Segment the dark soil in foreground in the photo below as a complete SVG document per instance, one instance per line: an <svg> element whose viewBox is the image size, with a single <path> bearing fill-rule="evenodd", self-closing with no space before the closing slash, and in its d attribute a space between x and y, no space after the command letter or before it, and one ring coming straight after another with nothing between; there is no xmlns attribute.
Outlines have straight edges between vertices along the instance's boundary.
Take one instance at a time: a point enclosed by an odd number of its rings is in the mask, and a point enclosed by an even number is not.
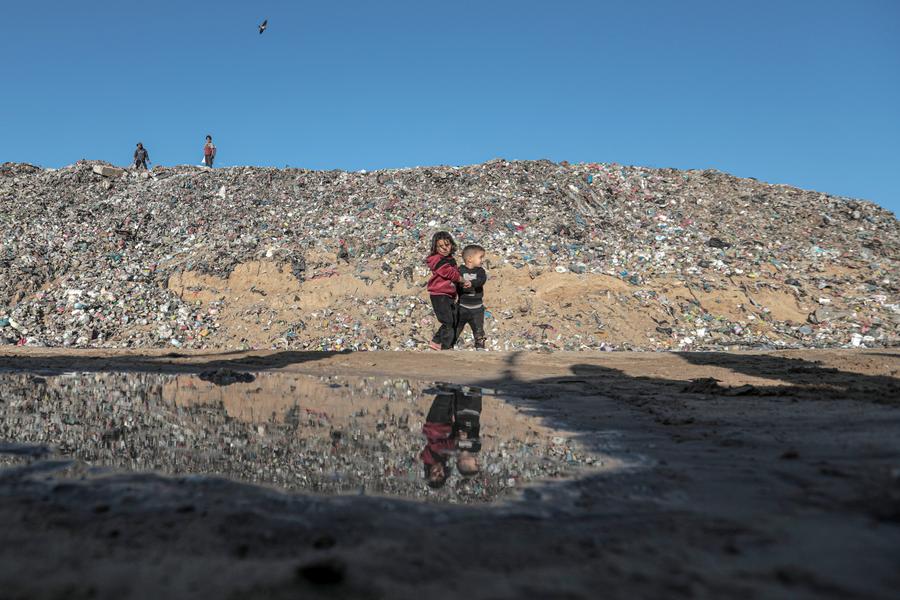
<svg viewBox="0 0 900 600"><path fill-rule="evenodd" d="M48 349L0 356L0 368L49 377L65 371L193 374L226 368L239 372L389 377L474 384L507 392L504 401L549 429L565 431L582 447L623 466L530 487L498 504L464 506L367 496L315 496L210 477L164 475L101 469L36 443L5 444L0 476L0 598L285 598L308 597L413 598L429 597L516 598L679 597L892 598L900 582L900 352L801 351L772 353L596 354L446 354L388 353L296 353L191 355L68 353Z"/></svg>

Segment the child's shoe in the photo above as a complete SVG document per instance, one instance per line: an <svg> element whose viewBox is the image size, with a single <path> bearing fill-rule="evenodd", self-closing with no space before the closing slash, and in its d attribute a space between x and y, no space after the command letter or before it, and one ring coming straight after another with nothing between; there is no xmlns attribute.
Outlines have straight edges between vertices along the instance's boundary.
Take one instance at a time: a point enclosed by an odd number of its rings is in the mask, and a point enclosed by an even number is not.
<svg viewBox="0 0 900 600"><path fill-rule="evenodd" d="M429 347L434 350L440 350L442 349L441 345L433 341L429 341Z"/></svg>

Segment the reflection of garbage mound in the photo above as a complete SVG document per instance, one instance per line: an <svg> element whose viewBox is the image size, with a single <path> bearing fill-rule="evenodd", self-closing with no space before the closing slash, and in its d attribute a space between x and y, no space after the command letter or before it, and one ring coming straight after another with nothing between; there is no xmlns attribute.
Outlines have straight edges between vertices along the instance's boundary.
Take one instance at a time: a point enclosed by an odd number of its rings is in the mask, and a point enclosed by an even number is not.
<svg viewBox="0 0 900 600"><path fill-rule="evenodd" d="M892 214L872 204L708 171L683 171L602 164L562 165L546 162L497 161L465 167L434 167L359 173L261 168L158 168L140 174L86 161L57 171L10 163L0 166L0 205L8 233L0 246L0 344L94 347L285 347L315 350L421 348L433 330L433 318L422 285L427 275L421 262L426 240L437 228L452 231L460 244L478 243L486 247L491 286L485 324L488 348L567 350L608 348L697 349L887 345L898 339L897 261L900 227Z"/></svg>
<svg viewBox="0 0 900 600"><path fill-rule="evenodd" d="M434 407L425 384L395 380L257 374L251 385L220 383L250 374L224 371L203 379L190 375L167 375L144 373L72 374L36 379L24 374L0 374L0 439L9 440L10 459L32 458L28 453L51 445L66 455L97 465L178 474L217 474L241 480L318 493L366 493L455 502L488 502L507 496L526 483L575 474L579 468L599 464L596 459L565 438L500 399L473 395L472 388L441 389L448 402L440 406L456 464L463 452L476 455L479 468L458 469L446 477L446 487L434 493L422 479L422 428Z"/></svg>

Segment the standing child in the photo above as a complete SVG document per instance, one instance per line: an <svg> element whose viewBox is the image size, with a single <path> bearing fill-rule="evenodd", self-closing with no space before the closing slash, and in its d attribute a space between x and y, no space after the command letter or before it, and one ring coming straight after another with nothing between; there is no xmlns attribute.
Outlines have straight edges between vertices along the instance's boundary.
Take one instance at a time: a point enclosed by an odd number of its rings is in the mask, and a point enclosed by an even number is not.
<svg viewBox="0 0 900 600"><path fill-rule="evenodd" d="M134 154L134 168L139 169L148 170L149 154L141 142L138 142Z"/></svg>
<svg viewBox="0 0 900 600"><path fill-rule="evenodd" d="M441 231L434 234L432 239L430 255L426 258L426 262L433 274L428 282L427 287L435 314L441 325L430 343L431 348L437 350L444 350L451 349L455 343L456 311L455 301L457 294L457 283L462 279L453 255L457 247L451 235L445 231Z"/></svg>
<svg viewBox="0 0 900 600"><path fill-rule="evenodd" d="M463 266L459 267L462 282L459 286L459 295L457 321L455 336L458 341L466 325L469 324L473 333L476 350L485 348L486 336L484 330L485 309L483 302L483 287L487 278L486 272L482 267L485 252L484 248L478 245L467 245L462 252ZM469 286L463 286L465 282Z"/></svg>
<svg viewBox="0 0 900 600"><path fill-rule="evenodd" d="M216 147L213 143L211 135L206 135L206 142L204 146L204 165L212 169L213 164L216 154Z"/></svg>

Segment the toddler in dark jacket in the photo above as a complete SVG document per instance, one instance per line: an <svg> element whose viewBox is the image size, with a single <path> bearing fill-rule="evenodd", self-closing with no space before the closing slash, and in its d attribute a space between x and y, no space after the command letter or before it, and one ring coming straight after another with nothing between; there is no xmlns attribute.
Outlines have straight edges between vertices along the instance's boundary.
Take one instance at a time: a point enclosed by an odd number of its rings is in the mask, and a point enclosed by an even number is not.
<svg viewBox="0 0 900 600"><path fill-rule="evenodd" d="M463 249L462 254L464 265L459 267L460 279L458 286L458 304L455 337L458 341L467 323L472 329L476 349L485 349L485 343L486 337L484 327L485 308L483 302L483 287L487 279L487 274L481 266L485 255L485 249L478 245L468 245Z"/></svg>

